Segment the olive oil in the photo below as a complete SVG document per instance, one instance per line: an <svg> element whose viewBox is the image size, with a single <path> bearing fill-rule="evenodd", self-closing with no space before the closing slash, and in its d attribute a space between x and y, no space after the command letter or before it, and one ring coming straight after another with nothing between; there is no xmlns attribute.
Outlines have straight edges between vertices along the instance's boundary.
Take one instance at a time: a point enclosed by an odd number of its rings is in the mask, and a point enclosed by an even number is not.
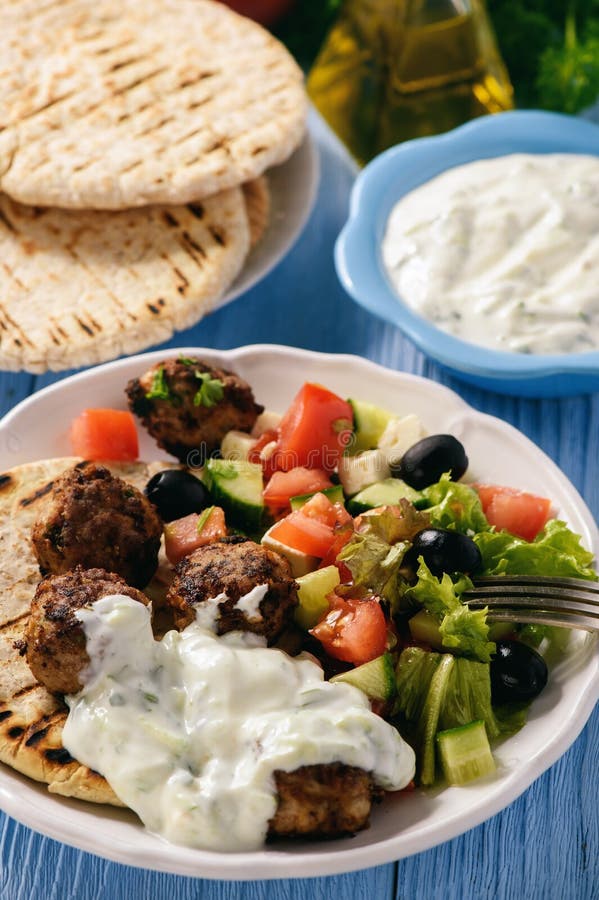
<svg viewBox="0 0 599 900"><path fill-rule="evenodd" d="M385 148L404 140L446 131L474 117L513 108L512 86L498 51L482 0L347 0L340 17L331 30L308 78L308 90L315 105L361 164Z"/></svg>

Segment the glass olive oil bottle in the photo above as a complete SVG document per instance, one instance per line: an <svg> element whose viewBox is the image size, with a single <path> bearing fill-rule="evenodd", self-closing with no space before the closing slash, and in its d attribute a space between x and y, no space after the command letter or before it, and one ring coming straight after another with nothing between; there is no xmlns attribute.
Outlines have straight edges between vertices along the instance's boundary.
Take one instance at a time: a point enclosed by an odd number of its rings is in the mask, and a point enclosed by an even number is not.
<svg viewBox="0 0 599 900"><path fill-rule="evenodd" d="M512 86L496 45L483 0L346 0L339 18L330 32L308 77L308 90L315 105L344 142L362 165L383 149L406 139L444 132L474 117L513 108Z"/></svg>

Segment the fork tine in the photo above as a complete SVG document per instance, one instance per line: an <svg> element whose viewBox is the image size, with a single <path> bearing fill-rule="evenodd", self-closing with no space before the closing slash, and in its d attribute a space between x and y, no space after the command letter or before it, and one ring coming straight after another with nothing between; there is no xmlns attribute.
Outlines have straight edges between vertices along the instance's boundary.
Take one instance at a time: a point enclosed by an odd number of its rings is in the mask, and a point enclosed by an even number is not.
<svg viewBox="0 0 599 900"><path fill-rule="evenodd" d="M547 611L569 614L581 614L599 621L599 606L584 603L580 601L556 596L537 598L526 596L515 596L503 594L495 596L477 596L465 600L466 605L473 608L486 606L492 611L504 609L516 610Z"/></svg>
<svg viewBox="0 0 599 900"><path fill-rule="evenodd" d="M489 586L531 586L540 589L544 587L551 588L562 588L569 592L575 590L590 594L599 595L599 581L593 581L577 578L546 576L522 576L503 575L499 576L484 576L473 579L473 583L477 589Z"/></svg>
<svg viewBox="0 0 599 900"><path fill-rule="evenodd" d="M466 600L470 599L490 602L504 601L519 605L551 603L558 603L566 602L584 608L584 612L599 611L599 596L589 595L583 591L555 589L544 586L538 587L530 585L492 585L487 585L483 587L477 587L472 591L465 591L462 595Z"/></svg>
<svg viewBox="0 0 599 900"><path fill-rule="evenodd" d="M462 593L462 600L470 608L488 607L488 619L538 624L547 624L571 628L581 628L592 631L599 631L599 583L577 578L558 578L550 576L482 576L473 580L474 587Z"/></svg>
<svg viewBox="0 0 599 900"><path fill-rule="evenodd" d="M489 609L488 621L501 621L516 622L526 624L533 624L550 625L572 629L581 629L599 633L599 620L585 615L565 614L564 611L554 612L528 609L520 610L507 609L503 610Z"/></svg>
<svg viewBox="0 0 599 900"><path fill-rule="evenodd" d="M462 597L467 606L474 608L487 607L489 619L533 623L550 624L565 627L599 631L599 585L580 579L527 576L496 576L476 579L473 590L463 592Z"/></svg>

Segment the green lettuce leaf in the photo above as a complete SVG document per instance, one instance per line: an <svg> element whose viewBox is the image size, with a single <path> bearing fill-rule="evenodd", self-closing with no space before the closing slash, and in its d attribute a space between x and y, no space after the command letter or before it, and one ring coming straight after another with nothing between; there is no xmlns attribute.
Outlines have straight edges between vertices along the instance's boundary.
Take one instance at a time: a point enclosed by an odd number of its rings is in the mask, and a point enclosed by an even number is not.
<svg viewBox="0 0 599 900"><path fill-rule="evenodd" d="M405 541L392 545L373 534L355 534L343 548L338 557L350 569L355 585L364 587L393 604L402 589L400 582L404 580L399 571L405 554L411 545Z"/></svg>
<svg viewBox="0 0 599 900"><path fill-rule="evenodd" d="M489 628L486 621L487 609L471 610L463 605L444 616L439 628L442 638L443 646L455 650L461 654L482 662L488 662L495 649L495 644L488 640Z"/></svg>
<svg viewBox="0 0 599 900"><path fill-rule="evenodd" d="M408 647L401 653L396 670L397 698L394 711L397 725L402 736L413 748L416 755L416 777L419 783L429 785L433 784L435 779L435 739L440 711L443 702L450 673L456 660L449 654L441 654L428 652L416 647Z"/></svg>
<svg viewBox="0 0 599 900"><path fill-rule="evenodd" d="M458 595L472 582L464 575L455 584L446 572L441 579L434 577L420 556L417 583L406 590L404 596L408 602L415 601L438 619L443 645L463 655L488 663L495 648L495 644L488 640L489 630L486 620L487 609L472 611L463 605Z"/></svg>
<svg viewBox="0 0 599 900"><path fill-rule="evenodd" d="M451 480L449 474L444 474L440 481L425 488L422 492L427 504L426 511L430 517L431 526L453 530L469 534L488 531L490 526L483 512L481 503L477 492L467 485Z"/></svg>
<svg viewBox="0 0 599 900"><path fill-rule="evenodd" d="M438 666L441 659L441 654L427 651L415 646L409 646L402 651L396 669L396 681L397 693L393 712L393 716L402 715L407 723L414 723L418 721L422 712L432 677Z"/></svg>
<svg viewBox="0 0 599 900"><path fill-rule="evenodd" d="M355 584L367 588L387 600L395 608L398 598L407 586L407 582L400 571L405 554L411 545L414 535L427 526L429 522L428 516L418 511L407 501L401 500L399 504L401 514L397 515L397 508L385 508L379 512L370 512L362 515L360 529L341 550L338 559L344 562L350 570Z"/></svg>
<svg viewBox="0 0 599 900"><path fill-rule="evenodd" d="M523 704L501 707L497 716L491 704L490 664L424 650L418 647L408 647L401 653L396 669L397 693L392 716L402 735L413 747L417 760L417 778L421 784L433 784L435 779L435 736L438 731L467 724L476 720L483 720L490 738L518 730L525 722L526 710Z"/></svg>
<svg viewBox="0 0 599 900"><path fill-rule="evenodd" d="M374 535L389 544L401 542L412 541L416 534L429 526L430 519L427 513L417 510L410 501L402 497L397 505L384 507L380 509L370 510L360 516L359 534Z"/></svg>
<svg viewBox="0 0 599 900"><path fill-rule="evenodd" d="M489 739L495 738L502 732L495 716L491 703L490 664L459 657L451 673L439 719L439 730L449 729L478 720L484 720Z"/></svg>
<svg viewBox="0 0 599 900"><path fill-rule="evenodd" d="M592 566L593 554L582 546L580 536L572 532L565 523L559 520L550 520L536 538L531 542L504 532L486 532L474 535L474 539L482 555L483 567L479 574L490 575L508 574L513 575L537 575L571 577L578 577L591 580L597 580L597 576Z"/></svg>

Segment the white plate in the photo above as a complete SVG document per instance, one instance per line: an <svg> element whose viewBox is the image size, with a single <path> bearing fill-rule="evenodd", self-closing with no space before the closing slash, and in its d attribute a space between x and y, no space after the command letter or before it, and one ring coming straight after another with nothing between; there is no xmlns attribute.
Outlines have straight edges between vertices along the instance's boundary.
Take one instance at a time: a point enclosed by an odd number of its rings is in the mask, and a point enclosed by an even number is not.
<svg viewBox="0 0 599 900"><path fill-rule="evenodd" d="M268 225L264 234L257 245L251 250L242 270L228 292L214 304L213 309L222 307L250 289L273 269L289 251L302 232L314 205L319 179L319 160L318 151L311 133L307 131L303 142L287 161L279 166L269 169L267 173L271 205Z"/></svg>
<svg viewBox="0 0 599 900"><path fill-rule="evenodd" d="M553 672L548 687L533 705L527 726L496 748L498 774L464 787L391 796L373 812L371 828L354 838L317 844L303 842L275 845L255 853L221 854L170 845L146 832L130 812L61 799L6 767L0 767L0 807L19 821L56 839L119 862L193 876L228 879L279 878L325 875L377 865L421 851L461 834L504 808L565 752L582 729L599 696L599 660L596 641L579 632L564 662ZM417 412L430 432L452 432L464 442L471 461L470 477L506 484L550 496L559 512L595 553L599 555L599 533L582 499L554 463L513 427L472 409L447 388L418 377L385 369L358 357L326 355L290 348L260 345L224 352L186 347L181 353L196 354L233 369L252 383L257 399L272 409L282 411L306 378L319 381L342 395L362 398L404 414ZM123 388L126 382L166 355L160 351L106 364L52 385L17 406L0 424L0 471L20 462L69 454L68 429L71 419L87 405L125 407ZM158 456L151 439L142 438L142 455L147 459Z"/></svg>

